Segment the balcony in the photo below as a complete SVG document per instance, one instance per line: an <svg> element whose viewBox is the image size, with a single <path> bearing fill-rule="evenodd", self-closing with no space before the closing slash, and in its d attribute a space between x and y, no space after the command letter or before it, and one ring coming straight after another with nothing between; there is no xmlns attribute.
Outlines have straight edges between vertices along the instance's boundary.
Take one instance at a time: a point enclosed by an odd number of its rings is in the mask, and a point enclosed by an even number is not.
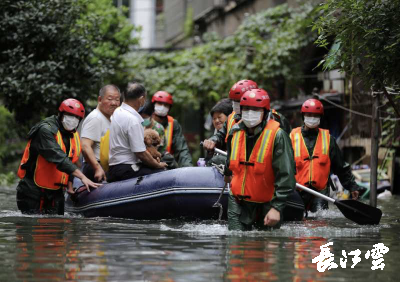
<svg viewBox="0 0 400 282"><path fill-rule="evenodd" d="M226 4L226 0L206 0L198 1L192 0L194 1L190 1L190 4L193 9L193 20L196 21L203 17L212 11L216 9L220 9L224 7Z"/></svg>

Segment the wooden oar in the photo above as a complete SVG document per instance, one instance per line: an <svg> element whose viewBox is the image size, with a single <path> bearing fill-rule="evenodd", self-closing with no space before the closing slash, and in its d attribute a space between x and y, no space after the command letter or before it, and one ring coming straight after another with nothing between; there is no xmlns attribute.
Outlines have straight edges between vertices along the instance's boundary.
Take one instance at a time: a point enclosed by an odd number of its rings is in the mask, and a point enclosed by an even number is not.
<svg viewBox="0 0 400 282"><path fill-rule="evenodd" d="M330 202L336 205L345 217L352 221L353 221L361 225L372 224L379 224L383 212L379 209L355 200L336 200L320 193L316 191L302 185L296 183L296 187L306 192Z"/></svg>

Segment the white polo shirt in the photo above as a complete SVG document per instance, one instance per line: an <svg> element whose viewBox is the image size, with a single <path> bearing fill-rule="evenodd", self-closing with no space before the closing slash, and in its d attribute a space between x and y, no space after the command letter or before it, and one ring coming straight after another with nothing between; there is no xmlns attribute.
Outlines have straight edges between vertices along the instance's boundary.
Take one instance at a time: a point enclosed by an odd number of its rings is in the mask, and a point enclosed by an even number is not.
<svg viewBox="0 0 400 282"><path fill-rule="evenodd" d="M100 110L96 108L87 116L83 122L81 132L81 138L87 138L93 141L94 143L93 149L95 156L98 162L100 159L100 144L101 138L105 135L111 124L109 120L102 114Z"/></svg>
<svg viewBox="0 0 400 282"><path fill-rule="evenodd" d="M144 129L142 125L143 120L136 110L127 104L123 102L120 107L115 110L111 118L110 135L109 165L126 164L135 164L141 161L136 157L135 152L144 152L146 148L144 141Z"/></svg>

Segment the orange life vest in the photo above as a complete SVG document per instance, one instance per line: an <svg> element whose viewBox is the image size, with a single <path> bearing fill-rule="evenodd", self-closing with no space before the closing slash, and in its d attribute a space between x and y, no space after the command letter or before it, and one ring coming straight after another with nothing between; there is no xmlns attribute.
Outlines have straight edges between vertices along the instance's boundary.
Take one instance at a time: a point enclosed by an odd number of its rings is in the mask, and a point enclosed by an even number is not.
<svg viewBox="0 0 400 282"><path fill-rule="evenodd" d="M235 124L237 123L234 117L236 113L234 111L228 116L227 121L227 125L226 134L225 143L229 142L228 141L228 139L230 131Z"/></svg>
<svg viewBox="0 0 400 282"><path fill-rule="evenodd" d="M244 130L237 131L233 134L231 144L230 164L229 167L233 174L231 189L233 195L247 201L254 202L263 203L271 201L274 194L274 175L272 167L272 160L274 144L276 133L280 130L279 123L273 120L270 120L259 137L251 153L249 160L246 160L246 134Z"/></svg>
<svg viewBox="0 0 400 282"><path fill-rule="evenodd" d="M274 116L275 120L278 119L280 120L281 118L277 111L275 109L271 109L271 112Z"/></svg>
<svg viewBox="0 0 400 282"><path fill-rule="evenodd" d="M320 191L326 187L330 171L330 159L329 155L330 139L329 130L319 128L319 132L317 138L312 156L311 158L301 132L301 126L292 130L290 136L292 144L296 166L296 181L300 184L304 185L308 187L313 187Z"/></svg>
<svg viewBox="0 0 400 282"><path fill-rule="evenodd" d="M46 161L45 158L40 155L39 154L36 161L36 165L34 173L34 181L36 185L42 188L53 190L57 190L62 187L67 185L68 181L69 175L65 173L60 171L56 168L56 164ZM81 150L80 139L79 135L76 131L70 141L70 149L68 155L72 162L72 163L76 163L78 161ZM26 171L22 166L28 161L30 154L30 145L32 140L29 140L24 152L18 171L18 175L21 179L25 177ZM56 141L64 152L66 152L66 148L64 143L60 132L59 130L55 136Z"/></svg>
<svg viewBox="0 0 400 282"><path fill-rule="evenodd" d="M173 154L172 147L173 129L174 118L170 116L167 116L168 122L168 124L166 128L165 129L166 147L166 150L171 154Z"/></svg>

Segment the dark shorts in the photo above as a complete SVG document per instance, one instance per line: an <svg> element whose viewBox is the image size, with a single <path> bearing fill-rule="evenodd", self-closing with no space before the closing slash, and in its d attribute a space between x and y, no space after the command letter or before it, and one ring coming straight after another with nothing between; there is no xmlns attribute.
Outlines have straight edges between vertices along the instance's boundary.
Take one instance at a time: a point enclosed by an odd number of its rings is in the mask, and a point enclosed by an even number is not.
<svg viewBox="0 0 400 282"><path fill-rule="evenodd" d="M107 175L107 180L108 182L112 182L124 180L138 177L164 171L164 169L158 169L150 168L142 164L139 170L138 171L134 171L131 166L130 164L117 164L119 165L110 166Z"/></svg>
<svg viewBox="0 0 400 282"><path fill-rule="evenodd" d="M94 170L89 163L83 162L82 167L82 173L89 179L94 182L99 182L94 179L95 170L94 172Z"/></svg>

